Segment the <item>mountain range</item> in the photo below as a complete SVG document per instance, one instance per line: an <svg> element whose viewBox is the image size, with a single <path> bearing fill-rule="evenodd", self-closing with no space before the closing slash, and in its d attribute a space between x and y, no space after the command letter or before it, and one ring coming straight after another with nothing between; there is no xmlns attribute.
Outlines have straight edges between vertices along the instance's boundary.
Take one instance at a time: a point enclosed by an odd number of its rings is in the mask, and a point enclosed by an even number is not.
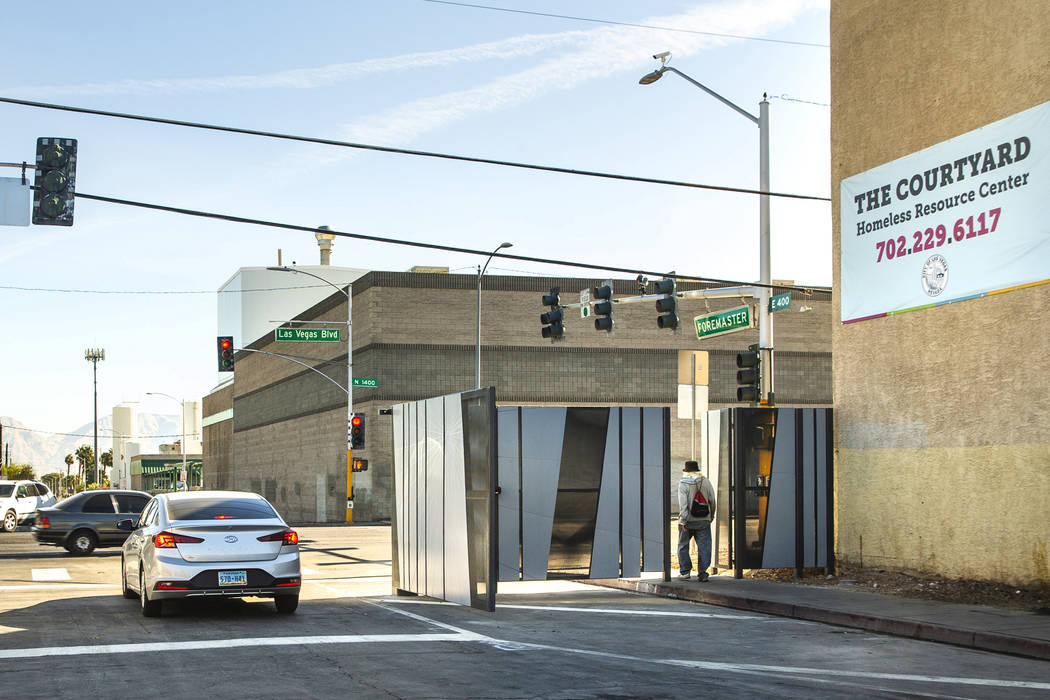
<svg viewBox="0 0 1050 700"><path fill-rule="evenodd" d="M67 454L73 454L79 445L94 445L94 428L92 424L85 424L66 433L52 433L33 430L11 417L0 415L0 422L3 426L4 458L14 464L31 464L37 478L51 472L64 473L66 467L64 459ZM145 453L156 452L160 443L169 444L179 441L178 415L136 414L136 437L129 438L134 442L138 442ZM100 454L111 448L112 415L99 416L98 449Z"/></svg>

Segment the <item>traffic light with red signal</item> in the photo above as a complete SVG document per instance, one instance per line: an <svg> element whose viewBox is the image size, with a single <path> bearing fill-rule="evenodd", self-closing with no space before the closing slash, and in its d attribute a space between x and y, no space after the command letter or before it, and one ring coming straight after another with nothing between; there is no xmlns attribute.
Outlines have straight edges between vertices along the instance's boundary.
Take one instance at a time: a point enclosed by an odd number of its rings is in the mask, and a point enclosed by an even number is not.
<svg viewBox="0 0 1050 700"><path fill-rule="evenodd" d="M350 443L351 449L363 449L365 446L365 421L364 414L355 412L350 420Z"/></svg>
<svg viewBox="0 0 1050 700"><path fill-rule="evenodd" d="M218 371L223 372L229 372L234 371L234 357L233 336L221 336L217 338L217 349Z"/></svg>

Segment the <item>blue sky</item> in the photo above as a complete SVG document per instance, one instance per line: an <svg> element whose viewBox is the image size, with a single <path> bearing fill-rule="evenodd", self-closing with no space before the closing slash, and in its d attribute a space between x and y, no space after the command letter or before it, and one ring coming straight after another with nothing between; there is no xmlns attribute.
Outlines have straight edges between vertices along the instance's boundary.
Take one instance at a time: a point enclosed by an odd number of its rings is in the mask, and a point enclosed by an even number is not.
<svg viewBox="0 0 1050 700"><path fill-rule="evenodd" d="M771 94L771 190L821 196L830 194L828 48L613 25L410 0L382 2L184 2L161 5L115 1L55 4L51 23L30 3L6 7L1 96L216 124L545 165L757 189L759 132L751 123L674 74L645 87L637 79L660 65L651 54L670 49L674 66L756 115L763 91ZM0 104L0 161L31 160L38 135L79 138L78 192L485 250L511 240L517 254L750 281L758 278L758 202L756 197L327 147ZM279 247L286 263L316 264L318 253L312 234L195 219L78 199L74 227L0 227L0 290L7 332L0 348L1 413L40 431L67 431L92 420L91 373L83 349L104 346L108 359L99 366L99 412L104 415L119 401L140 401L142 411L172 413L172 402L145 396L148 390L197 399L215 386L215 291L238 267L274 264ZM829 43L826 2L759 0L752 2L500 1L491 6L794 42ZM816 285L831 284L830 203L774 200L772 206L772 277ZM471 256L338 239L332 264L387 271L434 264L467 273L479 261ZM599 273L496 259L489 272L510 274L604 276Z"/></svg>

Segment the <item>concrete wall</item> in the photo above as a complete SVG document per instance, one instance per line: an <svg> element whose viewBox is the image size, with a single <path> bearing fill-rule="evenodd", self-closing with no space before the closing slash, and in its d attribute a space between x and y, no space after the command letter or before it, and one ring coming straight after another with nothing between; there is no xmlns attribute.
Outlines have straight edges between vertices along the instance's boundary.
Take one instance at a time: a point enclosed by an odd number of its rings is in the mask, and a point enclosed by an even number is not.
<svg viewBox="0 0 1050 700"><path fill-rule="evenodd" d="M210 489L231 489L233 478L232 472L233 426L232 414L233 402L233 387L232 382L217 389L203 398L202 403L203 425L202 429L203 447L202 454L204 487Z"/></svg>
<svg viewBox="0 0 1050 700"><path fill-rule="evenodd" d="M1048 543L1050 536L1050 377L1041 362L1050 333L1050 284L842 326L838 293L834 294L833 355L837 458L838 556L841 561L875 567L1008 582L1016 585L1049 584ZM836 0L831 6L832 184L835 290L841 289L839 185L840 180L1044 102L1050 97L1050 15L1046 3L1025 0L933 2L906 0Z"/></svg>

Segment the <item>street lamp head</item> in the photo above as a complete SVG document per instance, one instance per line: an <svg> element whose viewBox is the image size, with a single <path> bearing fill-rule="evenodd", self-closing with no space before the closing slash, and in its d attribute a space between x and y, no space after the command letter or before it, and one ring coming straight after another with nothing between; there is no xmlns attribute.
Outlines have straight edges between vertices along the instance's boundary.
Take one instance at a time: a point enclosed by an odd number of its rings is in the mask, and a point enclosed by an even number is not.
<svg viewBox="0 0 1050 700"><path fill-rule="evenodd" d="M296 270L287 266L267 266L266 270L270 271L293 272Z"/></svg>
<svg viewBox="0 0 1050 700"><path fill-rule="evenodd" d="M513 247L513 243L509 242L504 242L502 243L501 243L498 249L503 249Z"/></svg>
<svg viewBox="0 0 1050 700"><path fill-rule="evenodd" d="M645 75L639 80L639 84L644 85L648 85L653 83L660 79L665 71L665 67L661 67L661 68Z"/></svg>

